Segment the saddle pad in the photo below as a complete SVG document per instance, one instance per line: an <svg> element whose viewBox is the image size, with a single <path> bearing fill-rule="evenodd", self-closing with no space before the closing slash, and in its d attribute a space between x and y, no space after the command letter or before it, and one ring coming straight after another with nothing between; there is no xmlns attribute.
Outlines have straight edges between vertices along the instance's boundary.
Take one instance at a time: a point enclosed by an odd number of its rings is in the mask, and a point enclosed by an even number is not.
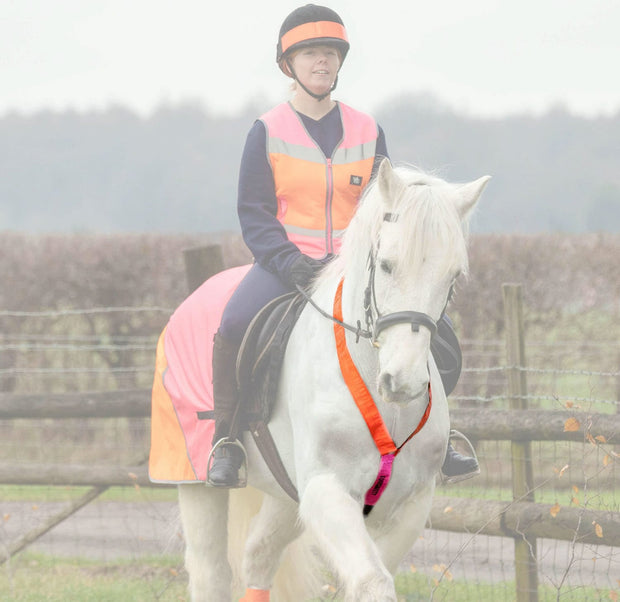
<svg viewBox="0 0 620 602"><path fill-rule="evenodd" d="M155 374L152 392L151 443L149 462L149 476L152 482L173 484L205 481L214 427L214 420L200 420L197 414L213 410L212 367L213 336L219 327L224 307L251 266L247 265L223 271L210 278L185 300L175 311L161 335L157 346Z"/></svg>

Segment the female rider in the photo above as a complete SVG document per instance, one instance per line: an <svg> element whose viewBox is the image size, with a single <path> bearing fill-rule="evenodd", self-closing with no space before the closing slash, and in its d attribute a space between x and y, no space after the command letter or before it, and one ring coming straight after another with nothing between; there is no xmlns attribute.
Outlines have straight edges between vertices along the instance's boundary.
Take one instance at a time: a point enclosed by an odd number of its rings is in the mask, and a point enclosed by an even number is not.
<svg viewBox="0 0 620 602"><path fill-rule="evenodd" d="M331 94L337 83L339 71L350 47L341 17L329 8L308 4L293 11L283 22L279 35L276 60L283 73L294 80L294 96L290 102L280 104L259 118L249 132L241 161L238 194L238 213L244 239L256 262L241 282L225 308L220 327L214 338L213 361L213 383L215 426L213 445L224 438L234 442L237 433L231 432L238 397L235 375L236 358L245 330L256 313L271 300L300 286L307 287L317 273L339 250L341 233L349 223L361 194L387 151L384 133L371 117L332 99ZM208 481L214 486L235 487L244 455L238 445L219 445L214 453ZM449 446L443 470L459 475L477 469L477 460L459 454Z"/></svg>

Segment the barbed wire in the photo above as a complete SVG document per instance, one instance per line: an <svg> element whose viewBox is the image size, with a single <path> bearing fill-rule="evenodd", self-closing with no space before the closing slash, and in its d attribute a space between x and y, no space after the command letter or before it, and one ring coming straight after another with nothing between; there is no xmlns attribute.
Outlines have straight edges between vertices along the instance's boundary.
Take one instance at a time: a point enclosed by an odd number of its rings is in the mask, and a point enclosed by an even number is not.
<svg viewBox="0 0 620 602"><path fill-rule="evenodd" d="M565 370L543 369L514 366L497 366L482 368L464 368L461 372L473 374L481 373L507 372L511 370L515 370L526 373L581 376L606 377L620 377L620 372L605 372L581 370ZM149 345L42 345L29 346L13 345L0 346L0 350L59 350L98 351L102 350L111 351L137 350L142 351L153 351L153 347ZM53 372L64 372L62 368L39 369L17 368L0 369L0 374L11 373L35 373L42 370ZM70 370L87 371L90 369L82 369L76 368ZM107 368L100 371L112 370ZM126 368L131 370L136 368Z"/></svg>
<svg viewBox="0 0 620 602"><path fill-rule="evenodd" d="M587 347L596 348L604 348L613 345L617 345L617 341L611 339L607 340L580 340L560 339L549 342L535 339L529 339L526 344L526 348L548 348L565 347L578 345L581 348ZM460 346L469 348L474 347L481 347L486 348L492 353L496 347L504 350L506 346L505 340L499 339L465 339L459 339Z"/></svg>
<svg viewBox="0 0 620 602"><path fill-rule="evenodd" d="M121 373L154 372L155 364L147 366L109 368L21 368L14 368L0 369L0 375L46 374L58 375L69 374L100 374Z"/></svg>
<svg viewBox="0 0 620 602"><path fill-rule="evenodd" d="M489 403L499 401L505 401L508 399L513 399L531 401L550 401L561 402L560 397L556 395L512 395L507 393L496 395L488 396L451 395L450 399L457 401ZM563 398L573 403L599 403L617 406L620 405L620 400L610 400L594 398L567 396L569 395L562 395Z"/></svg>
<svg viewBox="0 0 620 602"><path fill-rule="evenodd" d="M462 373L480 373L503 372L508 372L512 370L528 373L562 375L585 376L608 377L620 377L620 371L612 372L607 372L579 370L544 369L519 366L490 366L492 367L469 368L463 368Z"/></svg>
<svg viewBox="0 0 620 602"><path fill-rule="evenodd" d="M121 306L117 307L102 307L86 309L46 310L48 311L24 311L0 310L0 317L60 317L82 315L102 314L113 313L133 313L156 312L161 312L171 314L175 309L157 306L147 307L134 307Z"/></svg>
<svg viewBox="0 0 620 602"><path fill-rule="evenodd" d="M18 343L16 344L0 345L0 351L43 351L47 350L82 351L119 351L140 350L153 351L153 345L141 344L142 345L128 344L110 344L88 345L65 344L57 343L50 344L40 343Z"/></svg>
<svg viewBox="0 0 620 602"><path fill-rule="evenodd" d="M0 334L0 339L7 342L20 341L75 341L88 342L99 341L136 342L141 341L146 342L157 341L158 335L153 334L145 335L100 334L86 335L78 335L48 334L44 333L36 334L21 333L11 334Z"/></svg>

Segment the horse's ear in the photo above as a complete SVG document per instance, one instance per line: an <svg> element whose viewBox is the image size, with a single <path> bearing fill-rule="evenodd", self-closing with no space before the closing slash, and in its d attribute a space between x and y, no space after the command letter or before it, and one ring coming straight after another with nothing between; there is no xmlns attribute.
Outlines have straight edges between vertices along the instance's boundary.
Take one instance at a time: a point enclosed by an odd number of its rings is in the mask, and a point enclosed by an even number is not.
<svg viewBox="0 0 620 602"><path fill-rule="evenodd" d="M400 194L404 187L404 184L400 177L396 174L389 159L384 157L379 167L377 176L379 189L384 202L391 204L393 199L397 198Z"/></svg>
<svg viewBox="0 0 620 602"><path fill-rule="evenodd" d="M491 176L484 176L474 181L460 186L458 190L459 195L457 202L457 208L461 219L465 219L475 206L487 183L491 178Z"/></svg>

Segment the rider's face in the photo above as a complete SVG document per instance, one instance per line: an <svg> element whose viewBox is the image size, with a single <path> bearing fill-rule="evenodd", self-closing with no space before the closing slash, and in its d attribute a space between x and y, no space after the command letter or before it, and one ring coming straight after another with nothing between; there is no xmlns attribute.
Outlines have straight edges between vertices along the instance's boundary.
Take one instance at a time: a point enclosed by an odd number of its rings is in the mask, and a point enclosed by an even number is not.
<svg viewBox="0 0 620 602"><path fill-rule="evenodd" d="M314 93L321 94L331 89L332 84L336 78L341 62L339 52L335 47L327 45L318 45L303 48L296 52L292 58L292 65L296 75L300 82Z"/></svg>

